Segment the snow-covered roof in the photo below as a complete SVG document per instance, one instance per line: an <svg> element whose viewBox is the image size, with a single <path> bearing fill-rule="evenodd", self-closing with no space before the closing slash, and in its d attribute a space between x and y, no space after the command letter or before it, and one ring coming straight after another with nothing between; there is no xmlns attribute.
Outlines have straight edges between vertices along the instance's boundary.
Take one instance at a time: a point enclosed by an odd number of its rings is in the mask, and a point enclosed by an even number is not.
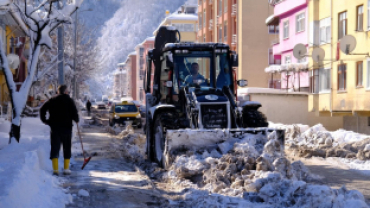
<svg viewBox="0 0 370 208"><path fill-rule="evenodd" d="M279 73L285 71L294 71L307 70L308 68L308 62L305 62L301 63L294 63L278 65L270 65L269 67L265 68L265 72L268 73Z"/></svg>
<svg viewBox="0 0 370 208"><path fill-rule="evenodd" d="M272 15L268 17L265 22L266 24L267 25L274 20L275 16L276 15Z"/></svg>
<svg viewBox="0 0 370 208"><path fill-rule="evenodd" d="M155 36L150 37L146 38L144 42L143 43L146 41L154 41L155 40Z"/></svg>
<svg viewBox="0 0 370 208"><path fill-rule="evenodd" d="M118 63L117 66L125 66L126 65L125 62L121 62L123 63Z"/></svg>
<svg viewBox="0 0 370 208"><path fill-rule="evenodd" d="M259 88L249 87L251 88L246 88L238 89L238 95L251 94L295 94L306 95L309 93L305 92L291 92L284 90L279 89L265 88Z"/></svg>
<svg viewBox="0 0 370 208"><path fill-rule="evenodd" d="M136 51L134 51L128 54L130 55L127 56L136 55Z"/></svg>
<svg viewBox="0 0 370 208"><path fill-rule="evenodd" d="M170 15L165 19L170 20L192 20L196 21L198 20L198 16L193 14L177 13L175 13Z"/></svg>
<svg viewBox="0 0 370 208"><path fill-rule="evenodd" d="M121 74L126 74L127 72L125 69L121 71L118 69L113 72L114 75Z"/></svg>

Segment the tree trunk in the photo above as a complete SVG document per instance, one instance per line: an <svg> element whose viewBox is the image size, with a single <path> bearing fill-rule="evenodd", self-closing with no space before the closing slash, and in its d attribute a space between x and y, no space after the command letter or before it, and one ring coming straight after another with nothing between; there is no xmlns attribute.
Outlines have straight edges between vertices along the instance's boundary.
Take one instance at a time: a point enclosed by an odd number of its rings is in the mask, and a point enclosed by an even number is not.
<svg viewBox="0 0 370 208"><path fill-rule="evenodd" d="M20 139L20 126L18 126L14 124L12 124L11 127L11 129L9 133L10 138L9 142L10 144L11 139L14 138L15 138L18 143L19 143Z"/></svg>

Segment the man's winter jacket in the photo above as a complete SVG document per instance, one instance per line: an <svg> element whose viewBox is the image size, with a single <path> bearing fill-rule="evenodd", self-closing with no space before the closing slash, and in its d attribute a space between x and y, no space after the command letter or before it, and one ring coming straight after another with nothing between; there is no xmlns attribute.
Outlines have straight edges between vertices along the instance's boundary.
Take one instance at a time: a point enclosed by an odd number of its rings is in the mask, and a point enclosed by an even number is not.
<svg viewBox="0 0 370 208"><path fill-rule="evenodd" d="M53 97L46 102L44 104L41 108L40 111L40 117L43 123L47 124L48 125L52 128L72 128L72 121L79 122L79 118L78 113L76 106L74 102L69 96L65 94L61 94L54 97ZM46 114L47 110L49 113L49 118L47 121L46 117Z"/></svg>

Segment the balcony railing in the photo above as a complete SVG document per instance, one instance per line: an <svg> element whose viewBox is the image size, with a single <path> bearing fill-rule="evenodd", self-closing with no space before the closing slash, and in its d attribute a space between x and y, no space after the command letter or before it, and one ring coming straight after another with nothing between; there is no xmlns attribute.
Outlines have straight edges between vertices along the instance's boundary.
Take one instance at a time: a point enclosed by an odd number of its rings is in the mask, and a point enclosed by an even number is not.
<svg viewBox="0 0 370 208"><path fill-rule="evenodd" d="M209 31L212 31L213 29L213 19L210 19L209 22Z"/></svg>
<svg viewBox="0 0 370 208"><path fill-rule="evenodd" d="M268 85L269 88L276 89L281 89L281 80L271 80L270 78Z"/></svg>
<svg viewBox="0 0 370 208"><path fill-rule="evenodd" d="M232 44L235 45L237 44L237 36L235 33L232 37Z"/></svg>
<svg viewBox="0 0 370 208"><path fill-rule="evenodd" d="M234 17L236 16L237 12L237 4L233 4L235 5L232 5L232 11L231 16Z"/></svg>

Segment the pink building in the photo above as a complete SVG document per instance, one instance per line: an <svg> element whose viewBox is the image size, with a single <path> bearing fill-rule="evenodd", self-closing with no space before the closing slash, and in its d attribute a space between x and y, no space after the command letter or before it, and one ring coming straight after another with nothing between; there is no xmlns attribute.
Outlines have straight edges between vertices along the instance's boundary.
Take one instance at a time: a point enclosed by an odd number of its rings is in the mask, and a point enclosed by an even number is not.
<svg viewBox="0 0 370 208"><path fill-rule="evenodd" d="M268 26L269 33L276 33L276 38L272 43L269 53L269 66L264 70L271 75L270 84L269 88L279 88L294 91L309 91L308 60L306 56L298 60L293 56L293 49L297 43L306 45L308 51L308 0L269 0L269 2L274 8L274 14L268 18L267 17L266 23Z"/></svg>
<svg viewBox="0 0 370 208"><path fill-rule="evenodd" d="M148 51L153 49L154 47L154 42L155 38L154 37L151 37L147 38L140 44L135 47L136 55L136 74L135 79L136 77L136 91L135 95L136 99L142 103L144 106L145 104L145 93L143 87L143 81L145 76L146 70L146 66L147 62L146 61L146 57L148 53Z"/></svg>

